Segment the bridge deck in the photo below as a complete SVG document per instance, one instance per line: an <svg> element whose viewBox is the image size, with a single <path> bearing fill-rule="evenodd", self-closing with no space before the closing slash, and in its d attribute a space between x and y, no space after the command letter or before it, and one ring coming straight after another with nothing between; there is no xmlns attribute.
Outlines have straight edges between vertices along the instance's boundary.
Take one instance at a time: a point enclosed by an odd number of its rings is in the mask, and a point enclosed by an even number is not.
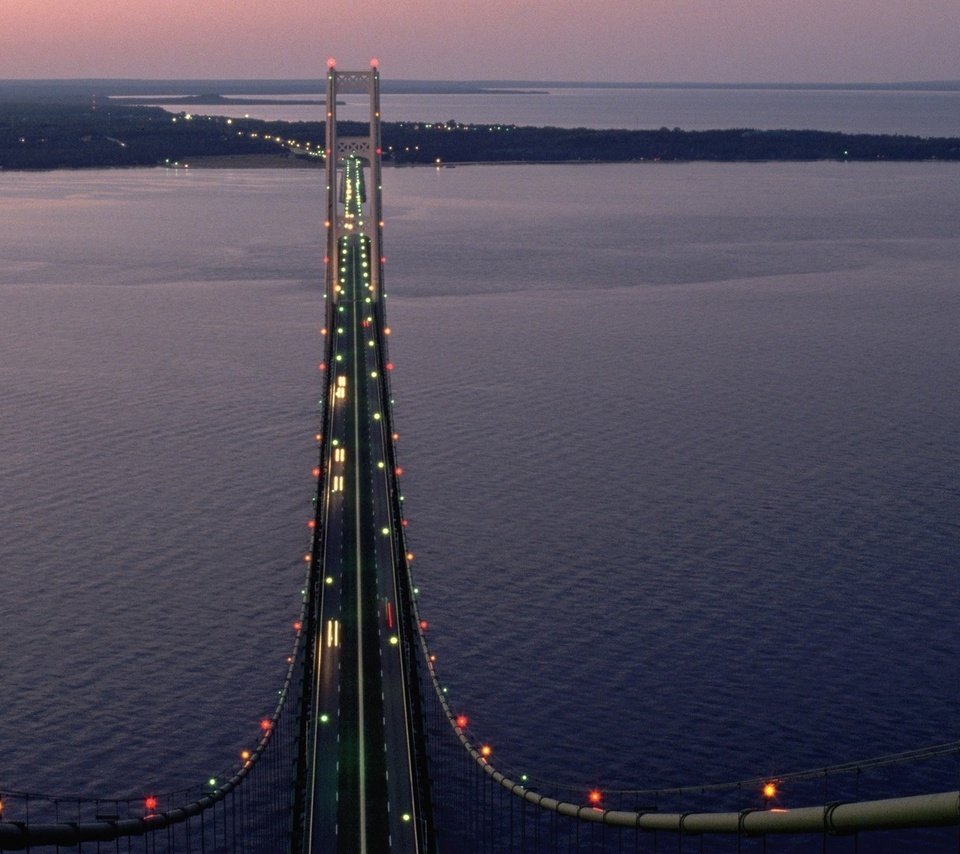
<svg viewBox="0 0 960 854"><path fill-rule="evenodd" d="M344 172L345 218L358 226L340 238L337 300L332 323L328 387L330 414L323 494L318 497L325 536L322 560L323 584L319 608L311 747L312 770L304 851L419 851L415 759L406 681L405 644L401 643L399 621L404 610L397 575L402 562L396 551L391 503L396 473L391 469L385 408L389 405L387 388L380 372L381 320L370 297L370 241L360 230L363 193L349 188L361 188L362 167L358 159L348 159Z"/></svg>

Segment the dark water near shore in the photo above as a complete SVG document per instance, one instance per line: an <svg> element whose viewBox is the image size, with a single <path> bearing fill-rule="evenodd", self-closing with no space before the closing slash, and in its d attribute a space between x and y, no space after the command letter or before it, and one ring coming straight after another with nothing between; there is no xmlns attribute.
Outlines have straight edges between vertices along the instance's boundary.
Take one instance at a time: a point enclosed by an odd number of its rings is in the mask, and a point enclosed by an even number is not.
<svg viewBox="0 0 960 854"><path fill-rule="evenodd" d="M960 424L960 170L945 164L817 164L528 167L386 170L388 274L400 458L422 607L451 697L506 765L546 779L650 787L732 780L888 753L960 738L960 668L957 663ZM8 174L0 187L0 604L4 698L0 708L0 788L119 794L192 782L230 763L276 700L298 605L313 461L321 307L320 186L314 173L159 171ZM956 763L944 777L904 769L905 793L956 787Z"/></svg>

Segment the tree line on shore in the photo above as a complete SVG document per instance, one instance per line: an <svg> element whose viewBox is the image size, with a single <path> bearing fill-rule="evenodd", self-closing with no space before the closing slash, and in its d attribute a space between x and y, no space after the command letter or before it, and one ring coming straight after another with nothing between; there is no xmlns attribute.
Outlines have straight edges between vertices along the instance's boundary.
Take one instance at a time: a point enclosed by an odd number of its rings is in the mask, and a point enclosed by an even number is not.
<svg viewBox="0 0 960 854"><path fill-rule="evenodd" d="M893 160L960 160L960 138L930 138L896 135L847 134L812 130L767 130L739 129L687 131L681 129L619 130L466 124L451 122L404 122L382 124L383 161L399 165L489 162L573 162L839 160L862 161ZM304 162L323 163L316 153L323 148L323 122L282 122L170 113L159 108L108 105L0 102L0 169L33 169L152 166L186 162L203 157L245 155L299 156ZM365 132L362 127L341 123L340 134Z"/></svg>

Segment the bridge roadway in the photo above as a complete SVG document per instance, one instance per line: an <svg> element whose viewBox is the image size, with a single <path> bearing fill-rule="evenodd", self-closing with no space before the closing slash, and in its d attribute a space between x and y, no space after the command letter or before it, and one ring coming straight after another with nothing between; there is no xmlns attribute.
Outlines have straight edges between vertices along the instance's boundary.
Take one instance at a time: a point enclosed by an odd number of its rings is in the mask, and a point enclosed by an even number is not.
<svg viewBox="0 0 960 854"><path fill-rule="evenodd" d="M321 517L325 532L322 595L319 611L310 755L312 764L303 847L304 852L414 852L420 850L414 754L403 654L398 628L398 588L390 493L395 474L388 470L387 433L382 413L389 403L383 378L379 376L377 320L368 299L369 239L356 231L341 238L338 294L329 367L330 423ZM348 193L347 217L361 216L359 192L352 210Z"/></svg>

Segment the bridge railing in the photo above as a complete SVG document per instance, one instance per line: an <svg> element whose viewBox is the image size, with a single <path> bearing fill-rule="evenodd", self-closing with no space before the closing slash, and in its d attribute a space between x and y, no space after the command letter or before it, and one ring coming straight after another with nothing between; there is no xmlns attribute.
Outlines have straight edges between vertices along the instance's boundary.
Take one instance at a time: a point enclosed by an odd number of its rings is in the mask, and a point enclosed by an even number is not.
<svg viewBox="0 0 960 854"><path fill-rule="evenodd" d="M393 414L393 395L391 377L393 365L390 360L388 340L389 328L386 321L385 295L381 292L373 305L376 335L376 354L382 391L385 395L382 417L386 434L391 439L386 444L387 459L384 463L393 474L390 478L391 532L394 553L397 557L396 576L400 597L400 611L397 622L406 625L406 630L400 632L403 661L406 672L407 702L411 712L411 742L415 747L418 772L417 813L421 822L420 834L422 839L434 839L435 828L429 779L429 758L420 746L426 746L427 736L424 726L426 714L424 696L423 661L419 650L423 643L422 626L416 607L416 595L410 565L413 558L407 543L402 492L399 485L400 468L396 453L397 436ZM375 260L379 270L378 280L383 283L383 258Z"/></svg>

